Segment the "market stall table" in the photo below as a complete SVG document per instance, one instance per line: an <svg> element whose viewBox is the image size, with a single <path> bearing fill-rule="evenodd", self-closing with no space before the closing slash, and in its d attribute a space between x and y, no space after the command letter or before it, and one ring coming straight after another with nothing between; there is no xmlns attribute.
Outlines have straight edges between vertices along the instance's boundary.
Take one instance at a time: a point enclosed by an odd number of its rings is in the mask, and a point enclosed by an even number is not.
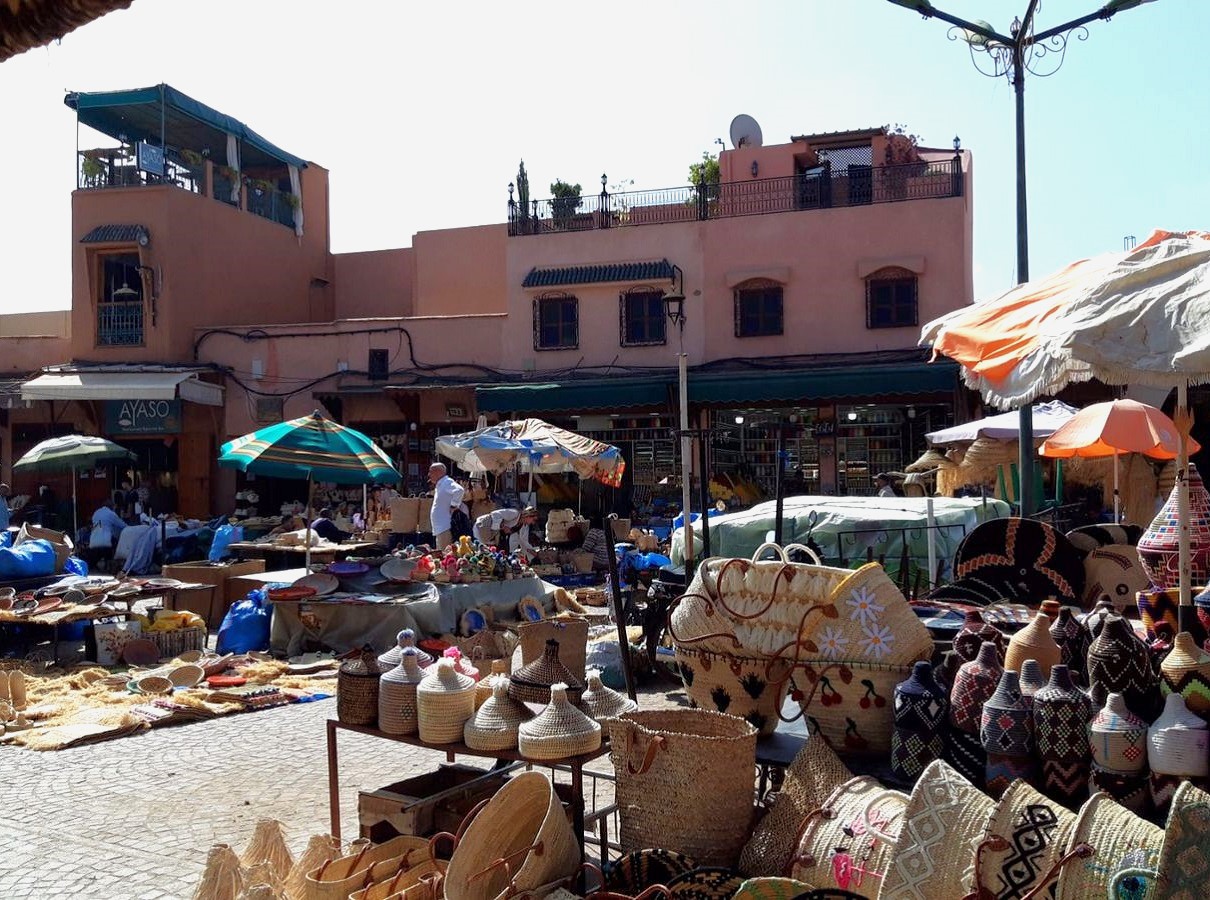
<svg viewBox="0 0 1210 900"><path fill-rule="evenodd" d="M266 559L267 568L285 568L301 563L306 555L306 546L290 546L248 541L232 542L228 547L229 552L240 559ZM346 559L351 556L378 554L384 550L382 545L372 542L356 542L328 546L312 547L310 555L312 563L327 563Z"/></svg>

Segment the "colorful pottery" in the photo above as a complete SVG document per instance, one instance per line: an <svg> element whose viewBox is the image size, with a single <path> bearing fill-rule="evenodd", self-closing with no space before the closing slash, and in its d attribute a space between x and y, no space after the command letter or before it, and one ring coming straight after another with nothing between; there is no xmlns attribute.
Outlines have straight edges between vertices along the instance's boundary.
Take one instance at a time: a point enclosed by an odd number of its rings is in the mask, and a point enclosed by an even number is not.
<svg viewBox="0 0 1210 900"><path fill-rule="evenodd" d="M949 709L949 701L944 690L935 680L931 664L927 661L917 661L909 678L896 686L894 694L894 719L896 728L933 733L939 732L947 720Z"/></svg>
<svg viewBox="0 0 1210 900"><path fill-rule="evenodd" d="M1087 659L1090 694L1095 705L1102 706L1112 692L1121 694L1129 708L1145 718L1152 718L1159 702L1158 677L1152 667L1148 648L1134 633L1128 621L1118 616L1110 616L1089 649Z"/></svg>
<svg viewBox="0 0 1210 900"><path fill-rule="evenodd" d="M980 729L983 705L995 692L1003 671L995 644L991 642L984 642L976 659L963 664L960 668L951 691L950 723L956 729L977 735Z"/></svg>
<svg viewBox="0 0 1210 900"><path fill-rule="evenodd" d="M991 641L997 645L1001 660L1004 652L1006 639L1003 633L985 620L981 612L977 610L970 610L965 613L963 624L952 640L953 648L964 661L973 660L978 654L981 644L985 641Z"/></svg>
<svg viewBox="0 0 1210 900"><path fill-rule="evenodd" d="M1148 639L1153 640L1160 637L1166 637L1169 641L1179 630L1179 589L1147 589L1139 591L1136 595L1136 604Z"/></svg>
<svg viewBox="0 0 1210 900"><path fill-rule="evenodd" d="M1035 694L1033 711L1036 747L1042 762L1042 783L1045 793L1071 806L1080 801L1087 791L1091 753L1088 727L1094 711L1090 698L1075 685L1066 666L1056 665L1052 670L1050 682Z"/></svg>
<svg viewBox="0 0 1210 900"><path fill-rule="evenodd" d="M985 702L982 710L980 732L981 741L990 758L992 754L1015 756L1030 756L1034 746L1031 706L1022 696L1019 673L1011 669L1007 669L1002 672L996 691Z"/></svg>
<svg viewBox="0 0 1210 900"><path fill-rule="evenodd" d="M1178 557L1180 526L1178 510L1179 482L1173 489L1167 501L1138 542L1139 556L1152 584L1158 589L1179 588L1179 570ZM1195 465L1188 464L1189 524L1190 555L1193 584L1205 584L1210 578L1210 496Z"/></svg>
<svg viewBox="0 0 1210 900"><path fill-rule="evenodd" d="M1019 672L1025 660L1034 659L1039 663L1044 677L1048 678L1052 666L1061 662L1062 652L1050 632L1051 619L1040 612L1023 628L1010 638L1005 656L1004 667Z"/></svg>
<svg viewBox="0 0 1210 900"><path fill-rule="evenodd" d="M1050 627L1050 634L1060 649L1060 662L1070 670L1073 677L1079 679L1083 672L1087 650L1091 640L1087 632L1077 619L1071 608L1063 606Z"/></svg>
<svg viewBox="0 0 1210 900"><path fill-rule="evenodd" d="M1197 647L1192 635L1187 632L1178 632L1171 650L1160 665L1161 691L1165 694L1179 693L1190 711L1210 722L1210 654Z"/></svg>
<svg viewBox="0 0 1210 900"><path fill-rule="evenodd" d="M1130 608L1137 593L1148 588L1150 581L1140 559L1137 548L1133 545L1115 544L1094 549L1084 558L1085 585L1081 606L1086 609L1092 608L1098 601L1107 600L1119 614Z"/></svg>
<svg viewBox="0 0 1210 900"><path fill-rule="evenodd" d="M1113 774L1136 775L1145 771L1147 762L1147 723L1128 708L1125 698L1120 693L1110 693L1104 707L1093 716L1090 725L1090 744L1094 765L1104 772Z"/></svg>

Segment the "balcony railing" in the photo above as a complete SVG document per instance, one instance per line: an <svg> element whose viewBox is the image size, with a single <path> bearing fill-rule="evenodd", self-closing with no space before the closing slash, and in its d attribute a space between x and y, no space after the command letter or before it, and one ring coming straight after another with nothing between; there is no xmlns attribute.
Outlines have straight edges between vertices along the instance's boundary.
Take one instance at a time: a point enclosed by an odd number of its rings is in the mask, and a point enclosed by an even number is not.
<svg viewBox="0 0 1210 900"><path fill-rule="evenodd" d="M959 158L891 166L848 166L845 171L833 173L829 165L794 176L643 191L535 200L527 211L509 197L509 234L523 235L581 231L649 224L662 224L902 201L963 196L963 174Z"/></svg>
<svg viewBox="0 0 1210 900"><path fill-rule="evenodd" d="M97 344L101 346L124 346L141 345L144 341L144 306L142 300L116 302L109 301L98 304Z"/></svg>
<svg viewBox="0 0 1210 900"><path fill-rule="evenodd" d="M294 208L291 202L293 195L282 192L270 187L254 183L248 186L246 206L247 210L259 216L289 227L293 227L293 216Z"/></svg>

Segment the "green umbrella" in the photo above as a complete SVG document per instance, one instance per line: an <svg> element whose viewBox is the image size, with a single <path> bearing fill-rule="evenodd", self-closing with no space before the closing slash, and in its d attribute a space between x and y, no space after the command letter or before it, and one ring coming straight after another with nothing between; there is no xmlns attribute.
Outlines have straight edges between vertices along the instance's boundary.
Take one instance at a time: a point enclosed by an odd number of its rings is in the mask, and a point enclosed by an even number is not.
<svg viewBox="0 0 1210 900"><path fill-rule="evenodd" d="M401 477L384 452L365 434L332 421L317 411L308 416L269 426L224 444L218 460L220 466L239 469L244 472L271 477L307 478L307 523L311 521L311 482L321 481L345 484L386 484L398 482ZM307 534L306 567L310 564L310 541Z"/></svg>
<svg viewBox="0 0 1210 900"><path fill-rule="evenodd" d="M73 476L73 539L78 528L78 514L76 499L76 481L78 470L94 467L98 462L121 460L132 460L136 458L134 453L114 443L99 437L84 435L68 435L49 439L39 443L13 464L13 470L24 469L46 472L56 472L71 471Z"/></svg>

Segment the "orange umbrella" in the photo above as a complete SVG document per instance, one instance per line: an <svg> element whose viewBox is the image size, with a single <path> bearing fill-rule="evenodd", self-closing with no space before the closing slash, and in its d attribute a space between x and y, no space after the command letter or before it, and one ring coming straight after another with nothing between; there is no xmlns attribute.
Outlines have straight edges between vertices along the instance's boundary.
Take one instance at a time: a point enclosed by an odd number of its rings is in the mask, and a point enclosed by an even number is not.
<svg viewBox="0 0 1210 900"><path fill-rule="evenodd" d="M1122 452L1140 453L1156 459L1176 459L1179 453L1179 436L1176 424L1158 408L1132 400L1124 399L1092 405L1081 410L1045 440L1039 449L1039 455L1055 458L1085 457L1090 458L1113 456L1115 522L1120 516L1117 455ZM1192 454L1200 451L1200 445L1189 437L1188 452Z"/></svg>

